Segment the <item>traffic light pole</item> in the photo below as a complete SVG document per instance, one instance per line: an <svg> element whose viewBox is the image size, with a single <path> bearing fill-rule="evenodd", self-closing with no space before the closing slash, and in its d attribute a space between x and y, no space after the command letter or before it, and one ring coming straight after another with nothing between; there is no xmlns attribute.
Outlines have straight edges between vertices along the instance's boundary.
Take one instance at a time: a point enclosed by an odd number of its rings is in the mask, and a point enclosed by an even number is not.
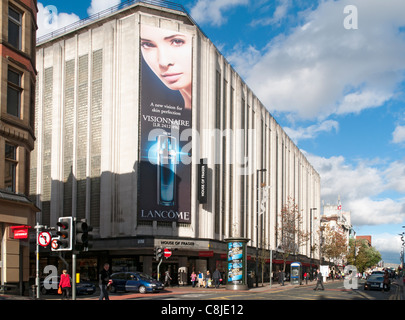
<svg viewBox="0 0 405 320"><path fill-rule="evenodd" d="M35 280L36 290L36 298L39 299L40 297L40 288L39 269L39 245L38 240L39 234L39 230L42 226L41 227L37 221L36 227L35 225L36 233L36 276Z"/></svg>
<svg viewBox="0 0 405 320"><path fill-rule="evenodd" d="M72 255L72 300L76 300L76 254L73 250Z"/></svg>
<svg viewBox="0 0 405 320"><path fill-rule="evenodd" d="M161 262L162 264L163 257L161 257L157 267L157 280L160 281L160 271L159 273Z"/></svg>

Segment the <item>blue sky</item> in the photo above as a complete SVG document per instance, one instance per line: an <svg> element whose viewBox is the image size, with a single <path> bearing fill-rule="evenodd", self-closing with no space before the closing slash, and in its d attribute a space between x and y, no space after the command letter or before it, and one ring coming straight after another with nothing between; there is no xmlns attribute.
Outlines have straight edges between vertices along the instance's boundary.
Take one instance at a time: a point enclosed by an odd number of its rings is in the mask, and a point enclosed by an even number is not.
<svg viewBox="0 0 405 320"><path fill-rule="evenodd" d="M340 195L343 211L350 211L353 226L358 235L372 235L372 243L382 254L385 262L398 263L401 244L398 234L404 231L405 219L405 13L405 2L401 0L225 0L187 0L176 2L183 5L204 32L231 64L307 157L321 176L322 200L326 204L336 204ZM83 0L79 1L43 0L38 2L38 35L42 35L119 3L119 0ZM57 9L52 19L47 14L49 8Z"/></svg>

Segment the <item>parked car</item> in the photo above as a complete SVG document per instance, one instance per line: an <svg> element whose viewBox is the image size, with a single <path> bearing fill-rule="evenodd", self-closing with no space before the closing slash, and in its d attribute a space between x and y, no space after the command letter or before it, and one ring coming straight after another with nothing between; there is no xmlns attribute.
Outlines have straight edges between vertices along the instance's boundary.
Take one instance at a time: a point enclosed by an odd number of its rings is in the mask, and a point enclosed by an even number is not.
<svg viewBox="0 0 405 320"><path fill-rule="evenodd" d="M384 276L381 274L376 273L369 276L364 285L364 290L370 290L374 289L379 290L383 290L384 280ZM387 290L390 290L390 281L389 281Z"/></svg>
<svg viewBox="0 0 405 320"><path fill-rule="evenodd" d="M111 275L112 283L111 292L124 291L136 291L141 293L154 292L158 292L164 289L163 283L154 279L150 275L138 272L119 272Z"/></svg>
<svg viewBox="0 0 405 320"><path fill-rule="evenodd" d="M81 282L76 284L76 294L79 295L86 295L84 294L90 295L94 294L96 290L96 286L92 283L88 282Z"/></svg>

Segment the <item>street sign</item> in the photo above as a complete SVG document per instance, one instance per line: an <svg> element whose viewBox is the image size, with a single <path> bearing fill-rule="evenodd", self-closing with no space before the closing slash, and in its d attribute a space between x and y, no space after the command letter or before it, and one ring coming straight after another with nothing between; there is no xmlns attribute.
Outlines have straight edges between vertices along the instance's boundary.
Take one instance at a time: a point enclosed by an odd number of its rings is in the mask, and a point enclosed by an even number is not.
<svg viewBox="0 0 405 320"><path fill-rule="evenodd" d="M44 247L48 246L50 244L51 240L51 234L48 232L44 231L44 232L39 233L38 238L38 244Z"/></svg>
<svg viewBox="0 0 405 320"><path fill-rule="evenodd" d="M51 244L51 246L53 250L57 250L59 247L58 239L52 239Z"/></svg>
<svg viewBox="0 0 405 320"><path fill-rule="evenodd" d="M164 257L167 258L171 257L172 253L172 251L170 249L166 248L164 250Z"/></svg>

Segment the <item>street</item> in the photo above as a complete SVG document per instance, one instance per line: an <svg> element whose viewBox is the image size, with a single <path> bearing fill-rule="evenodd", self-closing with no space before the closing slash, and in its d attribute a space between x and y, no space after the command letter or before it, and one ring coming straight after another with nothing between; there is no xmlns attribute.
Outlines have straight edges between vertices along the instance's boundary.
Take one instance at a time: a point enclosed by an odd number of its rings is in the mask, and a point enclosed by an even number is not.
<svg viewBox="0 0 405 320"><path fill-rule="evenodd" d="M27 297L19 297L8 295L0 295L0 301L7 300L6 304L8 308L16 308L22 300L30 301L29 307L47 310L66 305L77 304L80 308L81 317L85 314L92 315L96 312L103 315L110 314L115 317L120 312L138 310L135 312L146 312L150 318L155 319L185 318L202 319L234 317L238 319L252 319L252 316L260 316L267 312L277 312L281 310L290 314L305 312L317 312L319 307L335 312L352 315L359 312L363 317L367 314L371 316L382 303L389 303L394 309L402 308L403 292L403 282L401 278L393 280L390 292L372 291L364 290L364 280L359 280L358 289L345 289L343 281L327 281L324 285L325 290L314 291L316 281L294 287L288 281L284 287L276 283L270 287L268 283L242 291L226 290L224 286L218 289L212 288L193 288L189 286L177 286L168 288L158 293L141 294L136 292L128 292L110 293L110 301L98 301L99 295L99 288L93 295L78 295L76 301L62 301L60 296L56 294L41 296L40 301ZM368 301L366 305L357 303L362 301ZM395 301L400 302L399 306Z"/></svg>
<svg viewBox="0 0 405 320"><path fill-rule="evenodd" d="M227 290L223 287L218 289L212 288L193 288L190 286L170 287L158 293L149 294L129 293L120 293L110 294L110 300L136 300L140 301L151 300L218 300L226 301L237 300L324 300L403 300L403 287L401 284L402 278L393 281L390 292L382 292L378 290L369 291L364 290L364 280L359 280L358 289L345 289L343 281L328 281L324 284L325 290L314 291L316 283L315 281L299 286L293 286L288 283L284 286L275 283L270 289L268 282L263 286L255 287L245 291L237 291ZM98 300L97 294L90 296L79 296L78 300Z"/></svg>
<svg viewBox="0 0 405 320"><path fill-rule="evenodd" d="M195 292L187 292L183 293L173 290L173 294L160 294L137 297L132 298L139 300L149 299L164 300L190 300L188 299L197 300L398 300L399 290L399 286L393 284L390 292L372 291L365 291L363 287L364 281L359 281L359 288L356 290L344 288L343 281L331 281L324 284L326 290L322 291L320 290L314 291L315 282L301 286L292 286L290 285L282 287L278 285L271 289L268 286L263 288L252 288L249 292L237 291L232 291L221 289L216 290L212 288L208 290L201 290L197 288Z"/></svg>
<svg viewBox="0 0 405 320"><path fill-rule="evenodd" d="M321 290L313 291L317 282L313 281L299 286L293 286L287 281L285 287L275 283L270 288L269 283L245 290L238 291L226 290L223 285L219 289L211 288L193 288L190 286L174 286L157 293L142 294L135 292L126 292L110 293L110 300L155 301L164 300L168 301L205 300L230 301L248 301L279 300L311 301L324 300L357 301L361 300L365 301L404 300L402 278L393 280L391 286L391 290L387 292L383 292L379 290L364 290L364 280L359 280L357 289L346 289L342 280L330 281L324 283L325 290ZM98 286L96 292L91 295L77 295L76 300L81 301L98 300L99 294ZM22 297L10 295L0 295L0 300L33 300L32 297ZM61 300L60 296L56 294L41 295L40 300L52 301Z"/></svg>

